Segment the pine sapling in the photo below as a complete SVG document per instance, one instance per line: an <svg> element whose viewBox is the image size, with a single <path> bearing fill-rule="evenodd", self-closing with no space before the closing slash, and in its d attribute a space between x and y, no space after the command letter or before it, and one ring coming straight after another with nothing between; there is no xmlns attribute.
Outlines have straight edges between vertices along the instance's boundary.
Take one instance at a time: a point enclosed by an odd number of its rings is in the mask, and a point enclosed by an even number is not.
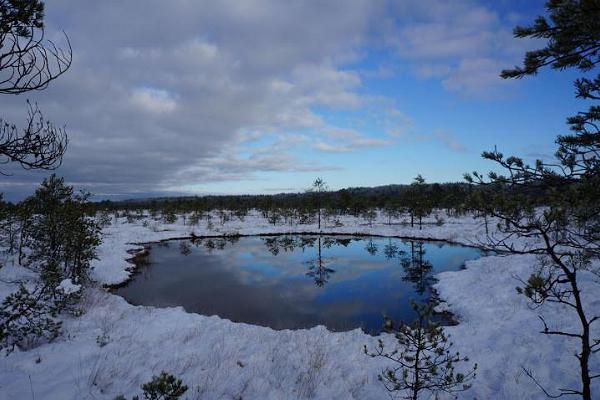
<svg viewBox="0 0 600 400"><path fill-rule="evenodd" d="M452 344L440 325L432 321L433 304L418 305L413 301L412 306L417 314L418 318L410 324L401 323L396 327L391 320L385 319L385 329L388 333L392 333L397 341L397 347L391 351L386 351L384 341L379 338L377 348L373 351L369 351L366 345L363 349L369 357L383 357L393 362L392 366L386 368L378 377L389 392L400 394L403 399L416 400L425 392L436 395L439 391L451 394L468 390L471 386L471 382L476 376L477 363L465 373L455 371L456 364L469 361L467 357L463 357L457 352L451 352Z"/></svg>

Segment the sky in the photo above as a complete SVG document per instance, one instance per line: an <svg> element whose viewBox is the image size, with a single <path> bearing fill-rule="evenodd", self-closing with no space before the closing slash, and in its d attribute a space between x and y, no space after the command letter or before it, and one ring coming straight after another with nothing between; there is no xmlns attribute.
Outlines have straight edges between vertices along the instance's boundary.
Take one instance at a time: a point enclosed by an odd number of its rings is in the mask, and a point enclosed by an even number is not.
<svg viewBox="0 0 600 400"><path fill-rule="evenodd" d="M330 189L409 183L419 173L429 182L458 182L466 171L488 171L495 166L481 158L481 151L494 149L530 160L552 157L556 135L566 133L565 118L584 108L574 97L573 72L546 71L522 80L500 80L499 71L521 63L525 51L541 46L539 42L513 38L512 27L527 24L544 11L544 1L408 0L333 0L323 1L227 0L219 1L47 0L45 21L47 37L64 46L63 30L73 46L73 67L43 91L0 96L0 118L22 126L26 119L26 99L37 102L47 119L66 129L70 142L61 167L55 172L77 188L92 192L96 197L117 199L174 194L223 194L296 192L308 188L317 176L324 178ZM24 171L14 164L3 165L0 189L8 199L18 199L31 193L48 172Z"/></svg>

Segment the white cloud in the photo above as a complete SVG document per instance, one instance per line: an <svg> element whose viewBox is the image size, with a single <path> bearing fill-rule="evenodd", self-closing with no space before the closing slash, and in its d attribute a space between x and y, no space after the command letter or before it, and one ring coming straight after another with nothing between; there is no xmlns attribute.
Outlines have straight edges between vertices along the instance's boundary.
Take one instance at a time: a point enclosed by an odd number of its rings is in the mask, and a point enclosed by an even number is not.
<svg viewBox="0 0 600 400"><path fill-rule="evenodd" d="M131 99L132 103L144 111L154 113L169 113L175 110L177 104L171 95L165 90L150 88L137 88L132 90Z"/></svg>
<svg viewBox="0 0 600 400"><path fill-rule="evenodd" d="M453 135L448 132L444 131L439 131L433 135L436 140L438 140L448 148L453 151L462 152L466 151L466 147Z"/></svg>
<svg viewBox="0 0 600 400"><path fill-rule="evenodd" d="M377 147L389 145L393 143L392 140L369 137L350 129L344 129L330 126L325 128L321 131L332 140L335 142L318 140L313 146L313 149L321 152L336 153L346 153L361 150L367 148Z"/></svg>
<svg viewBox="0 0 600 400"><path fill-rule="evenodd" d="M489 58L464 58L459 63L442 81L442 85L447 89L472 95L481 95L492 86L500 85L503 81L498 77L500 71L507 66L501 61Z"/></svg>
<svg viewBox="0 0 600 400"><path fill-rule="evenodd" d="M384 1L363 0L289 3L271 0L225 1L221 2L181 0L173 2L150 0L144 2L144 18L130 18L139 13L139 2L131 0L109 3L57 0L47 5L46 24L47 34L64 29L72 40L76 61L70 71L52 84L47 90L35 94L46 114L58 123L66 121L70 137L70 146L60 171L70 182L79 182L113 194L126 187L130 191L148 191L161 187L194 184L238 177L252 177L255 173L332 167L290 157L288 149L271 149L281 153L245 155L247 148L239 144L259 140L266 135L278 134L292 140L299 130L319 130L326 124L314 108L355 109L365 103L360 74L343 68L344 63L358 60L375 15L381 11ZM3 96L0 100L3 118L21 120L20 108L11 106L14 98ZM21 174L16 168L12 182L40 180L36 174Z"/></svg>
<svg viewBox="0 0 600 400"><path fill-rule="evenodd" d="M423 0L419 7L412 3L403 6L408 15L405 19L400 15L388 32L388 42L396 50L400 57L409 61L415 76L424 79L441 79L444 89L472 96L488 96L492 90L507 86L509 81L502 80L499 76L501 70L520 61L524 50L530 46L530 42L512 37L513 16L507 16L508 22L502 20L500 16L488 7L480 5L470 0L459 0L451 2L436 0Z"/></svg>
<svg viewBox="0 0 600 400"><path fill-rule="evenodd" d="M439 130L431 134L416 134L411 137L414 140L422 142L438 142L446 148L452 151L459 152L463 152L467 151L466 146L462 143L452 133L443 130Z"/></svg>
<svg viewBox="0 0 600 400"><path fill-rule="evenodd" d="M318 151L324 152L335 153L343 153L352 151L352 148L349 147L345 145L339 146L341 145L336 144L336 145L323 142L318 142L314 144L313 148Z"/></svg>

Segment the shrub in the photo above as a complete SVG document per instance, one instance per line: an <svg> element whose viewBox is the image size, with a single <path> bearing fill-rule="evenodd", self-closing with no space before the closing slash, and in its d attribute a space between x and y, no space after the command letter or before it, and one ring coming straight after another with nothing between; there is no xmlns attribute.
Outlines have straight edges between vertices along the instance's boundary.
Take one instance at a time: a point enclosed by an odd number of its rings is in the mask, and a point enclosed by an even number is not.
<svg viewBox="0 0 600 400"><path fill-rule="evenodd" d="M174 376L164 371L158 376L153 376L152 380L142 385L141 388L143 392L143 396L145 400L177 400L187 391L188 387L182 383L182 381ZM113 400L127 400L123 395L119 395ZM139 396L134 396L131 400L139 400Z"/></svg>
<svg viewBox="0 0 600 400"><path fill-rule="evenodd" d="M165 210L162 215L162 219L165 224L173 224L177 222L177 215L171 210Z"/></svg>
<svg viewBox="0 0 600 400"><path fill-rule="evenodd" d="M65 185L63 179L53 175L44 180L33 196L25 201L30 213L25 244L30 250L24 264L41 270L42 276L51 277L55 281L70 279L77 284L87 281L89 269L92 260L96 258L96 248L100 243L100 229L96 221L86 215L86 205L89 194L74 194L71 186Z"/></svg>
<svg viewBox="0 0 600 400"><path fill-rule="evenodd" d="M21 284L18 290L6 297L0 306L0 350L10 354L16 347L24 348L40 339L51 341L60 334L61 322L56 320L57 315L77 297L78 293L63 290L59 288L38 285L31 291Z"/></svg>
<svg viewBox="0 0 600 400"><path fill-rule="evenodd" d="M106 210L100 212L97 217L99 226L104 227L110 226L112 223L112 217L110 213Z"/></svg>

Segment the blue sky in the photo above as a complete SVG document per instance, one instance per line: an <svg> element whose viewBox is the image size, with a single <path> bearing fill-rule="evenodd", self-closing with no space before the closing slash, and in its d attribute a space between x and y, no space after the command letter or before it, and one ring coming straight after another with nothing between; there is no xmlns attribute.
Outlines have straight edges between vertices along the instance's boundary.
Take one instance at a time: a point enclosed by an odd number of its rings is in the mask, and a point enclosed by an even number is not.
<svg viewBox="0 0 600 400"><path fill-rule="evenodd" d="M390 142L380 146L366 147L359 150L323 153L306 146L299 146L292 154L304 158L309 158L333 168L320 173L266 174L259 178L269 182L272 191L297 190L303 182L306 186L315 175L323 176L332 188L380 185L392 183L408 183L419 173L432 182L461 181L464 173L474 170L487 171L495 167L480 157L482 151L497 148L506 154L515 154L530 160L553 157L555 135L566 133L565 118L581 109L581 101L574 100L572 83L576 75L569 72L546 71L534 77L510 82L495 82L483 81L471 91L452 90L444 86L442 77L417 77L411 71L413 65L390 48L362 48L358 61L343 66L344 70L358 72L390 68L391 72L378 75L362 73L360 92L363 96L386 98L385 104L401 113L400 128L404 131L397 137L390 137L388 126L380 120L387 110L372 110L386 106L376 102L367 109L339 110L318 106L312 110L330 125L359 132L367 137ZM493 10L502 21L501 28L511 31L514 26L513 19L524 25L543 11L543 1L502 1L472 3ZM256 181L241 182L234 190L245 192L257 192ZM232 188L228 181L211 185L215 192L229 192ZM502 68L511 67L522 58L513 58L502 64ZM448 63L457 63L457 59L449 58ZM534 48L536 43L530 43L527 48ZM257 146L266 145L258 141Z"/></svg>
<svg viewBox="0 0 600 400"><path fill-rule="evenodd" d="M62 167L58 171L70 183L103 196L122 197L170 193L267 193L304 190L319 175L333 188L408 183L419 173L430 182L462 181L463 172L490 170L494 166L479 157L482 151L497 146L500 151L530 159L552 156L556 134L566 133L565 119L585 106L573 96L574 72L546 71L523 80L505 81L497 77L501 70L521 62L525 51L541 44L511 37L515 24L527 24L543 11L544 1L477 1L473 0L369 1L279 2L267 0L208 2L178 0L169 5L151 0L142 11L134 1L78 2L59 0L47 4L46 26L49 37L59 38L58 31L66 31L74 47L74 67L46 90L28 97L38 102L48 118L66 125L71 142ZM31 191L45 174L27 173L8 166L13 174L1 183L9 198ZM25 97L5 96L0 101L5 120L23 120Z"/></svg>

